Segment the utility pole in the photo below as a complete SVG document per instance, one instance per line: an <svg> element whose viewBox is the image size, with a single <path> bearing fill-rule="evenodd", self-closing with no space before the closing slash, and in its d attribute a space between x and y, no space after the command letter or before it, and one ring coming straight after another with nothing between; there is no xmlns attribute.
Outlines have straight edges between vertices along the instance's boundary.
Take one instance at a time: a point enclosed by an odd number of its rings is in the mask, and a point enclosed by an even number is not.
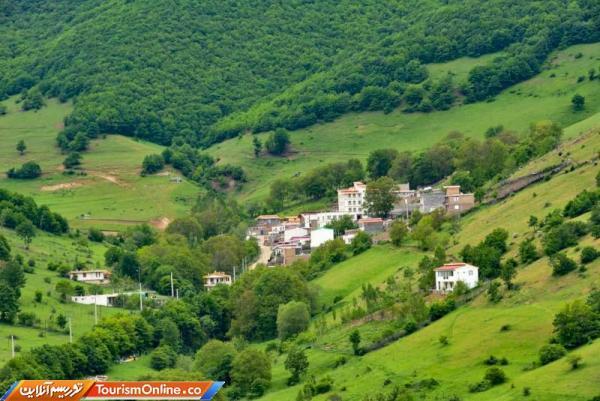
<svg viewBox="0 0 600 401"><path fill-rule="evenodd" d="M170 275L171 287L171 297L173 298L175 296L174 291L173 274L172 271Z"/></svg>
<svg viewBox="0 0 600 401"><path fill-rule="evenodd" d="M233 266L233 282L237 281L236 280L236 266Z"/></svg>
<svg viewBox="0 0 600 401"><path fill-rule="evenodd" d="M179 290L177 287L176 292L176 299L179 299Z"/></svg>
<svg viewBox="0 0 600 401"><path fill-rule="evenodd" d="M15 356L15 346L14 335L11 334L11 350L12 358L16 357Z"/></svg>
<svg viewBox="0 0 600 401"><path fill-rule="evenodd" d="M70 316L69 318L69 322L68 320L69 328L69 343L70 343L74 342L71 340L73 340L72 335L72 320Z"/></svg>
<svg viewBox="0 0 600 401"><path fill-rule="evenodd" d="M142 290L141 281L139 284L139 302L140 312L143 311L143 301Z"/></svg>
<svg viewBox="0 0 600 401"><path fill-rule="evenodd" d="M97 299L97 294L95 294L94 299L94 320L96 326L98 322Z"/></svg>

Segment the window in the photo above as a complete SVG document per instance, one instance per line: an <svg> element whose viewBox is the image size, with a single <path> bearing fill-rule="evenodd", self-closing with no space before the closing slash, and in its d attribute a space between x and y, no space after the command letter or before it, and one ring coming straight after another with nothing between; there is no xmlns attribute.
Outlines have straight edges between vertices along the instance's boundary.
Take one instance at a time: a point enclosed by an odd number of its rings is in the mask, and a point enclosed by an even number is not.
<svg viewBox="0 0 600 401"><path fill-rule="evenodd" d="M469 276L472 276L473 275L473 271L471 270L469 270Z"/></svg>
<svg viewBox="0 0 600 401"><path fill-rule="evenodd" d="M458 210L460 207L459 205L454 205L454 209Z"/></svg>

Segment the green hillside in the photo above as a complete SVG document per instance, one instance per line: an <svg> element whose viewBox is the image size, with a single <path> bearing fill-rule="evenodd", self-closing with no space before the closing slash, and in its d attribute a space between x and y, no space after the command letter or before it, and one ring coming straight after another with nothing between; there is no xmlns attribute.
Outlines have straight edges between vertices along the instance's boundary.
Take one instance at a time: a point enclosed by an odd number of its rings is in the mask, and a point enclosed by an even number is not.
<svg viewBox="0 0 600 401"><path fill-rule="evenodd" d="M212 156L219 157L222 163L235 163L244 167L248 174L250 182L243 187L239 197L246 201L261 200L267 196L271 183L278 178L289 178L330 162L346 161L350 158L358 158L364 162L372 150L384 148L413 151L426 149L452 131L458 131L469 137L482 138L486 129L500 124L519 135L525 133L532 122L549 119L567 127L600 111L600 94L597 82L586 80L577 84L578 77L587 75L590 68L597 66L600 58L600 44L572 46L553 55L546 69L536 77L506 90L492 101L464 105L447 111L408 114L397 111L387 114L375 112L346 115L332 123L320 124L310 128L296 131L291 134L292 149L287 157L262 156L258 159L254 158L251 134L213 146L207 150ZM455 71L460 76L467 63L471 68L481 62L477 59L466 59L435 66L436 70ZM581 112L572 112L571 98L576 92L586 97L586 109ZM566 136L576 135L578 130L567 130ZM263 143L267 134L258 134Z"/></svg>
<svg viewBox="0 0 600 401"><path fill-rule="evenodd" d="M104 230L121 230L130 225L149 222L163 229L166 222L184 214L189 210L194 201L199 189L185 179L180 183L170 182L168 175L140 177L141 163L145 155L162 151L160 146L142 141L135 141L125 137L112 135L92 142L89 151L84 154L81 167L86 175L62 175L65 156L55 145L55 138L62 126L63 119L73 109L70 105L51 100L47 106L38 111L21 112L15 98L3 102L7 107L8 113L0 118L0 171L4 172L27 161L35 161L41 166L43 173L41 178L33 180L9 180L3 173L0 181L0 187L32 196L39 204L45 204L67 217L73 227L78 228L98 227ZM19 140L25 141L28 150L21 157L15 148ZM173 176L181 175L176 172L171 172Z"/></svg>
<svg viewBox="0 0 600 401"><path fill-rule="evenodd" d="M524 387L530 388L531 400L587 400L599 394L600 351L598 341L571 351L582 357L584 364L574 372L564 358L550 364L530 370L531 363L537 360L539 348L551 337L553 317L566 303L576 299L584 299L589 292L600 285L600 260L588 265L585 273L574 273L558 278L552 276L548 257L518 270L515 280L518 290L506 293L498 304L491 303L484 295L424 328L381 349L360 357L352 357L347 335L357 327L364 342L376 341L383 334L396 326L393 320L357 321L350 323L329 322L325 332L312 337L306 351L310 363L309 374L318 378L327 375L333 379L333 389L324 396L315 396L313 400L327 400L335 393L343 399L365 399L369 393L391 392L394 385L406 386L433 378L438 385L413 389L414 399L435 400L522 400ZM449 253L454 258L465 244L475 244L496 228L506 228L510 234L509 254L515 253L521 240L533 232L527 224L530 214L541 218L552 209L561 208L580 191L593 186L598 167L591 163L573 171L562 173L545 182L534 185L498 204L489 206L470 214L461 221L461 228ZM346 297L346 304L360 295L355 290L365 278L382 286L386 278L396 270L391 267L414 266L409 258L419 259L411 250L407 255L378 246L355 258L337 265L314 282L323 288L319 299L325 304L330 304L334 294ZM482 393L469 393L468 386L482 379L487 367L482 361L491 355L508 358L508 366L502 366L508 377L508 382ZM273 385L268 394L260 400L295 399L301 386L288 387L285 382L289 374L283 367L284 357L273 357ZM562 146L563 153L589 148L598 154L597 130L594 135L584 136ZM578 250L585 245L600 249L600 240L586 236L577 247L568 249L567 255L578 260ZM344 355L349 359L347 364L335 368L334 362ZM439 340L442 335L448 339L448 345L442 345ZM504 332L500 329L507 324L510 328Z"/></svg>
<svg viewBox="0 0 600 401"><path fill-rule="evenodd" d="M424 1L311 1L296 0L278 3L261 0L247 2L182 0L169 2L109 0L53 1L3 1L0 32L5 39L0 45L0 97L21 94L34 99L40 92L52 98L76 99L74 112L67 121L67 130L84 132L89 136L117 132L167 145L173 137L182 137L194 144L210 144L249 130L264 131L276 127L294 129L329 120L350 111L388 110L405 103L404 94L412 84L422 85L426 99L412 106L424 109L445 109L453 102L439 101L436 81L430 90L423 64L484 55L504 50L501 57L472 72L467 86L438 87L445 93L457 89L472 101L487 99L506 87L535 75L551 51L569 45L598 41L598 10L593 2L487 0L483 8L479 1L456 2Z"/></svg>

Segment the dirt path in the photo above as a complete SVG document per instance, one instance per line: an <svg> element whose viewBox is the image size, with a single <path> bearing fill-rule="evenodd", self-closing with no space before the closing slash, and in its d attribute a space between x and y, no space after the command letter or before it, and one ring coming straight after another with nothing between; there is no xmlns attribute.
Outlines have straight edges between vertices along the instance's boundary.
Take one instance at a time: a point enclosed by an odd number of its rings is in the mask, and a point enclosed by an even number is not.
<svg viewBox="0 0 600 401"><path fill-rule="evenodd" d="M71 189L83 186L84 184L80 182L69 182L71 183L67 183L43 186L39 189L44 192L52 192L65 189Z"/></svg>
<svg viewBox="0 0 600 401"><path fill-rule="evenodd" d="M264 241L265 237L263 236L259 236L257 237L260 248L260 253L258 258L256 262L249 266L250 270L253 270L258 264L262 264L267 265L271 255L271 247L264 245Z"/></svg>
<svg viewBox="0 0 600 401"><path fill-rule="evenodd" d="M171 222L172 220L167 217L161 217L163 218L156 219L151 221L150 223L151 225L159 230L164 231L168 226Z"/></svg>

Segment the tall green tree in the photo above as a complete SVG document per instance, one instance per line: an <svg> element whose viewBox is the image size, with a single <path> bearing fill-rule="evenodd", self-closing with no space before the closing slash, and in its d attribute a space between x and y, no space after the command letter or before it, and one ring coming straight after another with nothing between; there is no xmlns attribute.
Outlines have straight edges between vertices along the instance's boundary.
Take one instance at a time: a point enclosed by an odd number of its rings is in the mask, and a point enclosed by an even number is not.
<svg viewBox="0 0 600 401"><path fill-rule="evenodd" d="M27 148L26 144L24 140L19 140L16 146L16 149L22 157L24 154Z"/></svg>
<svg viewBox="0 0 600 401"><path fill-rule="evenodd" d="M379 177L376 181L370 182L367 186L365 200L367 211L370 216L383 217L387 217L393 209L396 198L392 191L394 188L394 183L392 179L388 177Z"/></svg>
<svg viewBox="0 0 600 401"><path fill-rule="evenodd" d="M36 234L35 227L29 220L25 220L19 224L15 229L17 234L24 242L26 249L30 249L28 248Z"/></svg>
<svg viewBox="0 0 600 401"><path fill-rule="evenodd" d="M305 354L304 350L294 347L289 351L286 359L284 363L284 367L291 373L291 377L289 377L287 382L289 386L296 384L300 381L300 377L305 373L308 368L309 364L308 359Z"/></svg>
<svg viewBox="0 0 600 401"><path fill-rule="evenodd" d="M303 302L292 301L290 302L279 306L277 317L277 327L279 338L282 340L286 340L304 331L308 328L310 321L310 312L307 304Z"/></svg>

